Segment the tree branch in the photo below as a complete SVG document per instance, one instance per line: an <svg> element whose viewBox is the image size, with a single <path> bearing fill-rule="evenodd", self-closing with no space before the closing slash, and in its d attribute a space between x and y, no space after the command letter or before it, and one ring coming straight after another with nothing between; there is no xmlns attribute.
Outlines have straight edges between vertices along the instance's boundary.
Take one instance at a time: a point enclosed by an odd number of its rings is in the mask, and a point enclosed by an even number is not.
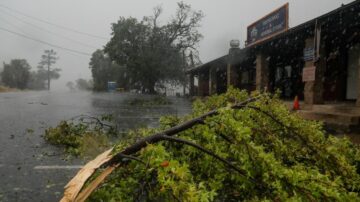
<svg viewBox="0 0 360 202"><path fill-rule="evenodd" d="M122 154L121 156L123 160L123 161L132 160L137 161L145 165L147 164L139 158L129 155Z"/></svg>
<svg viewBox="0 0 360 202"><path fill-rule="evenodd" d="M114 155L110 160L103 163L99 166L106 167L105 171L98 177L93 181L79 194L72 196L78 201L84 201L96 188L114 169L120 165L124 157L135 153L146 147L149 144L153 144L165 140L184 143L188 143L187 144L197 148L219 160L238 172L245 177L244 171L242 171L232 164L226 160L222 158L203 148L193 143L182 140L171 136L190 128L195 125L204 123L205 118L218 114L218 110L213 110L193 119L183 123L159 133L149 136L143 139L128 147L121 152ZM241 108L252 102L256 101L260 96L249 99L243 102L234 105L230 108L236 109ZM252 178L246 177L253 182L255 182Z"/></svg>
<svg viewBox="0 0 360 202"><path fill-rule="evenodd" d="M291 132L307 146L315 155L319 155L318 153L319 149L320 151L324 149L323 148L315 147L314 144L311 144L311 141L307 139L296 131L297 130L290 126L288 126L286 125L279 120L273 115L268 112L265 111L258 107L246 105L243 105L242 108L248 108L253 109L261 113L262 113L270 118L275 122L284 128L285 128ZM341 165L338 161L338 160L334 155L330 155L329 158L326 158L325 161L331 165L333 165L336 171L340 173L341 173L342 166Z"/></svg>
<svg viewBox="0 0 360 202"><path fill-rule="evenodd" d="M107 166L117 164L121 159L122 154L129 155L133 154L139 151L143 148L144 148L149 144L153 144L163 140L162 136L164 135L169 136L173 136L180 132L184 131L192 127L197 124L203 124L205 119L210 116L213 116L219 113L217 109L215 109L200 116L185 122L176 126L155 134L144 138L138 141L132 145L128 147L121 152L113 156L111 160L104 165ZM247 100L238 104L233 105L231 108L236 109L242 108L246 106L248 104L258 99L258 97L254 97Z"/></svg>
<svg viewBox="0 0 360 202"><path fill-rule="evenodd" d="M175 142L185 144L189 146L191 146L213 157L218 160L227 165L232 169L238 172L242 176L247 178L246 173L235 166L230 162L223 158L217 155L209 150L194 143L190 141L175 137L163 135L161 137L162 140L166 140L171 142ZM250 178L251 181L256 182L254 180Z"/></svg>
<svg viewBox="0 0 360 202"><path fill-rule="evenodd" d="M85 118L95 120L97 124L98 124L102 127L107 126L105 127L114 128L114 126L107 124L102 121L98 118L93 116L87 115L78 115L80 116L76 116L71 119L78 119Z"/></svg>

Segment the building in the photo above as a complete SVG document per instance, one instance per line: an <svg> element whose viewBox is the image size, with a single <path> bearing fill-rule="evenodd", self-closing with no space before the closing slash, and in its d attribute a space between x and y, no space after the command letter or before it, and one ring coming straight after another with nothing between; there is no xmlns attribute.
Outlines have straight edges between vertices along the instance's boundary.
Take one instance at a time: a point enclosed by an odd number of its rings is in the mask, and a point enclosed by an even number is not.
<svg viewBox="0 0 360 202"><path fill-rule="evenodd" d="M232 85L241 89L256 90L261 90L266 87L269 91L281 90L283 98L293 99L296 94L308 104L319 104L329 101L357 100L360 95L358 86L359 74L360 16L360 1L358 0L317 18L304 23L251 46L239 49L236 45L229 49L229 54L187 71L190 77L191 95L205 96L226 91L227 86ZM308 67L316 67L315 79L303 82L303 69ZM306 51L315 54L306 59ZM194 82L195 77L199 80L196 86Z"/></svg>
<svg viewBox="0 0 360 202"><path fill-rule="evenodd" d="M225 92L229 85L250 91L267 89L270 93L280 89L282 98L292 100L298 95L308 108L319 105L338 103L349 103L360 107L360 0L356 0L335 10L292 28L288 28L288 5L281 7L248 27L248 38L245 48L240 49L237 43L233 41L228 54L187 71L190 78L190 94L194 96L205 96ZM276 32L268 31L260 26L275 20L268 25Z"/></svg>

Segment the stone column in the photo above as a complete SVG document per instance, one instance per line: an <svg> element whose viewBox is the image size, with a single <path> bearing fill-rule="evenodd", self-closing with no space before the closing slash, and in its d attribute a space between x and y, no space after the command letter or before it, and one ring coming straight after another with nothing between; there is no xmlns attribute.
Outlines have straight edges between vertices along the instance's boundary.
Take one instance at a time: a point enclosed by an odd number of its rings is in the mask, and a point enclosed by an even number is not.
<svg viewBox="0 0 360 202"><path fill-rule="evenodd" d="M320 57L315 63L313 60L309 61L305 61L304 68L309 67L315 67L315 80L313 81L309 81L305 82L304 91L304 100L305 104L309 105L318 104L322 104L324 103L323 96L323 81L324 73L326 66L326 62L324 54L324 47L320 48ZM312 37L305 40L305 48L314 48L314 38Z"/></svg>
<svg viewBox="0 0 360 202"><path fill-rule="evenodd" d="M217 93L216 84L216 70L214 68L210 68L209 71L209 95L212 95Z"/></svg>
<svg viewBox="0 0 360 202"><path fill-rule="evenodd" d="M198 94L200 96L207 96L209 93L209 80L208 75L210 74L206 71L202 72L199 72L199 77Z"/></svg>
<svg viewBox="0 0 360 202"><path fill-rule="evenodd" d="M267 57L264 53L258 53L256 57L256 90L261 91L268 88L269 82L269 66L268 62Z"/></svg>

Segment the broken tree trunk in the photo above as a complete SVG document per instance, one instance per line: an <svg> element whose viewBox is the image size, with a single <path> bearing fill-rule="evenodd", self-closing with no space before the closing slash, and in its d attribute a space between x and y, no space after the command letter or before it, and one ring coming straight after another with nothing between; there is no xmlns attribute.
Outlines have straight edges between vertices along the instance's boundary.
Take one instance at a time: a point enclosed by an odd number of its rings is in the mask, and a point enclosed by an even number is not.
<svg viewBox="0 0 360 202"><path fill-rule="evenodd" d="M62 197L61 202L68 202L75 201L78 194L87 180L95 171L98 168L104 163L111 159L111 153L113 149L114 148L112 148L108 150L99 155L93 160L87 163L77 174L65 187L65 190L63 198Z"/></svg>

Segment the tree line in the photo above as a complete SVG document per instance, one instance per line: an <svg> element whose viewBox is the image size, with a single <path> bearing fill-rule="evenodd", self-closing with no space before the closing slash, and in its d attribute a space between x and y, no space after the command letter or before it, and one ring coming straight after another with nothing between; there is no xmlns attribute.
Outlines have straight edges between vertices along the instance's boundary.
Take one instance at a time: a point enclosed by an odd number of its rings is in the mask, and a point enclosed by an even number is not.
<svg viewBox="0 0 360 202"><path fill-rule="evenodd" d="M160 23L160 17L163 12L162 7L155 7L152 16L145 16L141 20L131 17L121 17L117 22L112 24L112 36L109 42L105 46L103 50L98 50L93 53L89 64L92 72L93 82L95 90L106 90L108 81L116 81L119 87L127 90L134 89L144 92L151 93L155 93L157 88L167 84L186 84L185 69L200 64L198 55L197 46L202 37L198 30L201 21L204 15L201 11L193 10L190 5L179 2L175 13L167 23Z"/></svg>
<svg viewBox="0 0 360 202"><path fill-rule="evenodd" d="M55 64L58 58L55 51L51 50L45 50L38 65L36 70L31 71L31 67L26 59L12 59L8 64L4 62L3 65L3 70L0 74L1 78L1 84L7 86L11 88L23 89L44 90L50 90L50 81L54 79L58 79L60 76L60 68L51 68L52 65Z"/></svg>
<svg viewBox="0 0 360 202"><path fill-rule="evenodd" d="M76 82L70 81L66 83L66 87L71 91L79 90L84 91L90 91L94 89L93 81L91 80L87 80L82 78L78 78L78 79L74 81Z"/></svg>

